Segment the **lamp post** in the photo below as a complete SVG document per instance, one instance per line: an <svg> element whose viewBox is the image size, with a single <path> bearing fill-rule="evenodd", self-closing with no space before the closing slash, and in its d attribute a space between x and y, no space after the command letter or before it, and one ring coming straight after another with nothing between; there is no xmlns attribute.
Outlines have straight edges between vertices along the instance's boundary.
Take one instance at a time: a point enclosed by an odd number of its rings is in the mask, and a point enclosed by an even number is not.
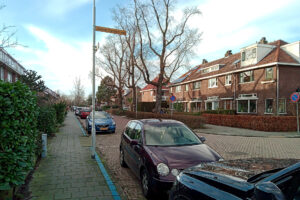
<svg viewBox="0 0 300 200"><path fill-rule="evenodd" d="M97 26L95 25L96 23L96 11L95 0L93 0L93 46L92 48L93 52L92 71L93 75L92 88L93 92L92 93L92 154L91 156L94 160L95 156L95 145L96 141L95 128L95 54L97 50L95 43L96 38L95 33L97 31L110 33L122 35L126 35L126 31L122 30L115 29Z"/></svg>

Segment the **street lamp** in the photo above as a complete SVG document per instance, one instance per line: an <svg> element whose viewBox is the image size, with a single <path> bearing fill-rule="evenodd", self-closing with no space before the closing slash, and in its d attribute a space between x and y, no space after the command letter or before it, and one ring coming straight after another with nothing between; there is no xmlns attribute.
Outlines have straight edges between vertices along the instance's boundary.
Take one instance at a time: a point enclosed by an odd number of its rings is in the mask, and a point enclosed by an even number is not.
<svg viewBox="0 0 300 200"><path fill-rule="evenodd" d="M97 48L95 44L95 32L97 31L110 33L122 35L126 35L126 31L122 30L109 28L105 27L97 26L95 25L96 21L95 16L96 11L95 0L93 0L93 48L92 46L93 52L93 62L92 66L93 80L92 87L93 91L92 100L92 153L91 157L94 158L95 158L95 139L96 141L95 134L95 54L97 50Z"/></svg>

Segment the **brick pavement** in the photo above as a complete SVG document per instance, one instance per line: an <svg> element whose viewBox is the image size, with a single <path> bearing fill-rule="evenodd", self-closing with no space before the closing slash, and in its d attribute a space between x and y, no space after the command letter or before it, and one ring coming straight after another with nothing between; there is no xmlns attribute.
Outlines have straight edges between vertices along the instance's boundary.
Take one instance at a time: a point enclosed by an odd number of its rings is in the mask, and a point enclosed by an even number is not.
<svg viewBox="0 0 300 200"><path fill-rule="evenodd" d="M104 178L99 169L95 160L91 160L91 153L89 147L83 147L80 143L80 138L82 134L80 129L73 114L69 112L64 125L57 134L58 135L48 141L48 158L42 159L39 166L33 175L33 179L30 183L29 189L32 193L32 199L52 200L55 199L86 199L84 200L93 199L109 200L113 198Z"/></svg>

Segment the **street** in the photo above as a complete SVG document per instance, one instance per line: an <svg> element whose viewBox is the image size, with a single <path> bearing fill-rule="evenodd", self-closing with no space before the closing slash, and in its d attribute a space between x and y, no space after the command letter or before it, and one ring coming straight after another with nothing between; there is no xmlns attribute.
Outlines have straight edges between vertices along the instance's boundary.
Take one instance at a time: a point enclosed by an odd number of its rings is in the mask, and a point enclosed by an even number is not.
<svg viewBox="0 0 300 200"><path fill-rule="evenodd" d="M205 136L208 141L204 142L215 150L226 160L257 158L264 163L264 159L274 158L277 159L300 159L300 138L278 138L256 137L229 136L198 133L198 135ZM121 116L114 116L114 119L117 125L116 134L96 134L96 147L102 158L105 162L114 180L118 186L122 188L125 196L129 199L144 199L139 181L131 171L130 169L121 167L119 161L119 146L121 138L121 134L129 119ZM85 127L85 120L81 118L81 122ZM281 160L283 164L288 162Z"/></svg>

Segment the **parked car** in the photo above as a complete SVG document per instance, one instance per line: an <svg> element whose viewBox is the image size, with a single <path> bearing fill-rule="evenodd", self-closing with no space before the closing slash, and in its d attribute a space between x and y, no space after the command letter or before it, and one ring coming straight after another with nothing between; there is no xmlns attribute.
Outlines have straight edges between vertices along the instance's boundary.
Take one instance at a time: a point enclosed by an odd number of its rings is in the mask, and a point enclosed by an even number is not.
<svg viewBox="0 0 300 200"><path fill-rule="evenodd" d="M75 111L75 115L79 116L80 114L81 109L82 111L82 107L77 107Z"/></svg>
<svg viewBox="0 0 300 200"><path fill-rule="evenodd" d="M91 113L91 109L87 108L83 108L80 112L79 117L80 115L81 120L82 119L88 118L86 117Z"/></svg>
<svg viewBox="0 0 300 200"><path fill-rule="evenodd" d="M258 174L249 178L247 178L248 171L216 163L201 164L197 166L182 171L178 177L170 193L169 200L196 200L200 199L207 200L231 200L235 199L260 200L300 200L300 162L297 163L286 168L275 169ZM221 172L221 174L215 172Z"/></svg>
<svg viewBox="0 0 300 200"><path fill-rule="evenodd" d="M149 197L153 194L157 194L162 191L166 191L171 188L176 177L183 169L190 167L203 162L213 162L221 159L220 155L204 143L205 139L204 137L199 137L183 123L173 120L149 119L145 119L141 120L135 120L129 121L121 136L120 151L120 164L124 167L128 166L140 180L144 196Z"/></svg>
<svg viewBox="0 0 300 200"><path fill-rule="evenodd" d="M101 132L106 132L115 133L116 125L115 121L113 119L107 112L101 111L95 111L95 131L100 133ZM86 129L89 134L91 133L92 129L92 112L91 112L86 119Z"/></svg>

